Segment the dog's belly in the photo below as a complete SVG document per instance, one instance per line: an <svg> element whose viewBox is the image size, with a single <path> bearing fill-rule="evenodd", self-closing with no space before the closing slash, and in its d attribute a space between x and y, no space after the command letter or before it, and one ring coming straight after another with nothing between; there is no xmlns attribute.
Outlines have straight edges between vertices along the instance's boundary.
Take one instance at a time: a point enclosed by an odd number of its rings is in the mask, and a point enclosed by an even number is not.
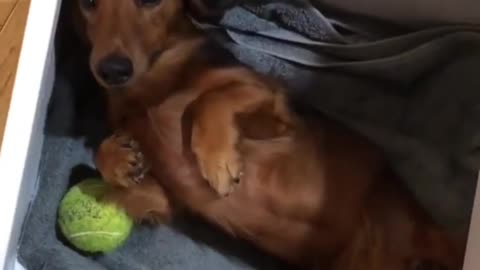
<svg viewBox="0 0 480 270"><path fill-rule="evenodd" d="M284 137L276 140L248 141L240 144L245 164L245 171L240 183L231 195L218 201L214 210L215 222L234 234L250 240L266 250L297 265L314 264L319 257L326 261L331 258L347 243L354 231L358 216L354 212L360 208L361 204L351 205L357 203L350 198L351 189L343 189L343 194L336 191L336 182L343 179L326 178L324 161L321 156L322 152L303 140L294 141ZM358 179L353 177L347 180L353 183Z"/></svg>
<svg viewBox="0 0 480 270"><path fill-rule="evenodd" d="M183 140L182 119L186 109L200 94L193 91L183 91L166 99L163 103L148 108L146 114L140 118L133 121L135 126L129 128L146 133L152 133L149 139L152 143L155 141L160 145L168 145L171 150L174 150L179 153L183 150Z"/></svg>
<svg viewBox="0 0 480 270"><path fill-rule="evenodd" d="M353 232L353 224L358 223L356 213L362 207L360 200L364 185L370 180L368 165L365 170L348 172L342 169L356 162L369 163L362 154L351 154L350 150L326 152L324 145L317 145L307 138L268 140L261 142L244 142L241 146L245 162L245 173L238 188L228 198L217 198L205 180L200 177L195 161L185 156L183 141L182 119L185 109L197 97L188 93L172 97L162 104L149 109L146 115L132 121L130 128L135 139L139 141L147 157L153 162L152 170L160 184L175 194L175 199L224 229L225 231L249 240L268 251L296 264L312 263L317 257L328 258L338 251L348 240ZM324 144L345 145L346 141L337 142L339 136L335 135ZM347 164L335 164L338 160Z"/></svg>
<svg viewBox="0 0 480 270"><path fill-rule="evenodd" d="M226 200L222 218L229 220L233 227L233 231L249 232L244 236L273 253L297 264L313 262L320 257L327 260L346 245L360 224L361 213L365 210L365 195L370 193L370 188L381 180L382 165L373 148L355 137L351 137L342 131L328 129L314 135L309 132L304 136L292 138L287 137L269 140L245 140L240 146L245 165L245 172L238 187Z"/></svg>
<svg viewBox="0 0 480 270"><path fill-rule="evenodd" d="M289 138L279 138L279 139L255 141L244 140L240 145L244 164L244 175L237 189L232 195L247 196L248 200L259 204L268 205L273 211L293 219L308 219L318 216L325 208L326 191L325 180L322 174L322 164L316 156L316 151L300 151L293 139Z"/></svg>

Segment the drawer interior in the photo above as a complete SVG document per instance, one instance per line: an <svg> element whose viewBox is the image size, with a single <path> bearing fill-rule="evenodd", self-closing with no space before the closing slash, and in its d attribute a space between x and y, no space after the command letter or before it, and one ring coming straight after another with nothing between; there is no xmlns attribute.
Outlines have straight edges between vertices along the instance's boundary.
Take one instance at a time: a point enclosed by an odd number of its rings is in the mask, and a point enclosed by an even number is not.
<svg viewBox="0 0 480 270"><path fill-rule="evenodd" d="M292 98L309 110L317 110L345 123L380 146L384 150L396 172L401 176L422 205L439 223L466 236L470 229L465 270L474 270L475 252L479 248L477 232L470 225L474 203L478 169L480 165L480 127L479 123L480 81L476 67L480 64L480 46L478 28L431 28L429 33L378 35L378 43L384 42L385 55L362 59L362 55L349 50L352 64L335 54L343 54L344 47L332 47L323 60L341 64L321 67L307 61L311 55L303 53L306 44L295 45L299 52L288 57L280 56L276 50L284 50L282 40L272 45L272 51L265 52L239 31L229 35L229 40L223 44L241 60L259 71L281 78L292 90ZM29 154L38 170L29 168L31 174L22 176L32 180L24 180L17 209L17 235L23 230L18 245L19 262L28 269L37 264L45 265L44 270L109 269L281 269L285 265L247 243L231 239L204 222L192 217L177 219L172 225L157 228L138 226L124 247L109 255L86 255L73 250L60 235L55 221L58 203L69 187L86 177L97 176L92 158L101 140L110 134L106 118L105 94L90 72L88 48L76 34L69 18L68 6L64 3L56 29L56 39L49 42L49 51L43 75L46 79L41 89L46 89L39 99L44 109L34 112L37 133L32 133L27 142L39 148ZM405 45L399 53L385 49L390 41L392 47L397 46L395 38L405 41L415 35L422 36L426 41ZM370 40L363 45L373 51L375 42ZM480 220L474 213L473 224ZM409 72L397 72L401 67ZM294 38L303 41L307 38Z"/></svg>

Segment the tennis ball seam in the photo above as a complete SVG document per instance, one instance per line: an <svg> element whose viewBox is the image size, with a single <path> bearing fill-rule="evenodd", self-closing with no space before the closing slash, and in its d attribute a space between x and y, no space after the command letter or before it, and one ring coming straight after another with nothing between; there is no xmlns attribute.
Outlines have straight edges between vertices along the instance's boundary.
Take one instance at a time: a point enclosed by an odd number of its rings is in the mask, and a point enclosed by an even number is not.
<svg viewBox="0 0 480 270"><path fill-rule="evenodd" d="M84 236L99 235L104 235L113 237L121 235L121 233L117 232L99 231L88 231L84 232L81 232L68 235L70 236L68 237L72 239Z"/></svg>

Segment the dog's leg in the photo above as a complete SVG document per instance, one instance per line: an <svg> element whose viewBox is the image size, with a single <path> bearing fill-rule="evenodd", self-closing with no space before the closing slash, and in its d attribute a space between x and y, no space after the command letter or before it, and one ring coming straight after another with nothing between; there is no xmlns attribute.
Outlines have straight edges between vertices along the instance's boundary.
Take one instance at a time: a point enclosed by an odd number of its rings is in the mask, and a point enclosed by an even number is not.
<svg viewBox="0 0 480 270"><path fill-rule="evenodd" d="M283 103L283 98L278 99L281 95L259 86L251 85L242 85L214 90L206 93L194 102L189 109L192 123L191 132L191 148L196 157L202 175L220 195L225 196L232 192L236 184L240 181L242 174L242 158L237 147L243 134L238 124L240 116L254 113L258 111L264 111L272 115L283 115L286 111L277 111L278 107L284 108L283 104L279 104L280 99ZM274 117L279 119L283 117Z"/></svg>
<svg viewBox="0 0 480 270"><path fill-rule="evenodd" d="M97 168L105 181L114 186L118 186L126 188L139 183L143 179L148 168L144 157L139 148L139 144L128 135L123 133L117 133L103 141L96 155L95 160Z"/></svg>
<svg viewBox="0 0 480 270"><path fill-rule="evenodd" d="M147 174L148 169L144 157L139 148L139 144L127 134L119 132L108 138L102 143L96 156L96 163L97 167L105 181L112 186L103 199L106 201L114 203L126 211L128 215L138 222L145 221L154 224L164 223L169 219L171 211L169 201L163 189L154 178Z"/></svg>
<svg viewBox="0 0 480 270"><path fill-rule="evenodd" d="M114 187L105 195L104 200L115 204L126 211L127 214L137 222L147 222L154 225L165 223L171 218L171 205L163 189L153 177L147 175L141 182L128 188Z"/></svg>

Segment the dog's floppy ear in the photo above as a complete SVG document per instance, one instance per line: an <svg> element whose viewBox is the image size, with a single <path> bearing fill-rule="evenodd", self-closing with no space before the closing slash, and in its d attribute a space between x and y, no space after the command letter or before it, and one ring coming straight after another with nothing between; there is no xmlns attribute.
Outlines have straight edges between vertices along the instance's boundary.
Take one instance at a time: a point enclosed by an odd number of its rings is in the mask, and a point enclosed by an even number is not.
<svg viewBox="0 0 480 270"><path fill-rule="evenodd" d="M238 4L239 4L240 0L184 0L186 6L189 13L198 18L206 19L209 18L216 18L221 17L226 10Z"/></svg>
<svg viewBox="0 0 480 270"><path fill-rule="evenodd" d="M77 0L70 0L62 2L59 21L56 38L55 42L56 42L57 53L58 59L62 59L64 57L68 57L68 55L82 53L88 49L88 42L83 19L78 6Z"/></svg>
<svg viewBox="0 0 480 270"><path fill-rule="evenodd" d="M59 21L62 23L59 23L59 28L57 31L66 36L65 34L68 34L68 38L64 38L63 43L68 43L74 45L74 47L78 47L78 45L87 46L89 42L87 37L86 28L86 22L81 13L80 7L77 0L69 0L63 2L61 6L60 16Z"/></svg>

